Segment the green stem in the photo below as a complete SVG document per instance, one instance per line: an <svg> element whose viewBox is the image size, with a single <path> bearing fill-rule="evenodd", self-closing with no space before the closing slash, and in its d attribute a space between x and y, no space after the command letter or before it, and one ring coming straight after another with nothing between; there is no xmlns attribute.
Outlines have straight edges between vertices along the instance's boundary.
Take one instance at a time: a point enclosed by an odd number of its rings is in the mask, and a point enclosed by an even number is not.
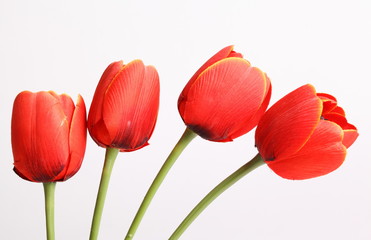
<svg viewBox="0 0 371 240"><path fill-rule="evenodd" d="M92 223L90 234L90 240L97 240L98 238L99 229L105 201L108 187L114 163L119 151L119 149L113 148L107 148L106 151L105 160L102 172L99 188L96 201Z"/></svg>
<svg viewBox="0 0 371 240"><path fill-rule="evenodd" d="M226 190L235 183L247 174L260 166L264 164L264 160L261 157L258 153L254 158L233 173L219 184L202 199L183 221L174 232L168 240L177 240L182 234L199 215L214 200Z"/></svg>
<svg viewBox="0 0 371 240"><path fill-rule="evenodd" d="M153 198L160 186L169 171L175 162L182 152L186 147L197 135L193 132L187 128L181 137L164 163L151 185L146 194L141 204L131 225L124 240L129 240L133 239L135 233L145 213Z"/></svg>
<svg viewBox="0 0 371 240"><path fill-rule="evenodd" d="M47 240L54 240L55 238L54 218L54 200L55 192L56 182L44 182L43 185L44 189L45 203L46 225L46 228Z"/></svg>

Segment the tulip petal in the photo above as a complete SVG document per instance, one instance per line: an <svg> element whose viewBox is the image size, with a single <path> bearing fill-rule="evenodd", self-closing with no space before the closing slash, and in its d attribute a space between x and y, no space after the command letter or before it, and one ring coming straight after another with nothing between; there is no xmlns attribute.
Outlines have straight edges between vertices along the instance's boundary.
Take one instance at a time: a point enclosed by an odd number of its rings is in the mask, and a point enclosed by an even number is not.
<svg viewBox="0 0 371 240"><path fill-rule="evenodd" d="M332 113L323 114L323 118L326 120L328 120L334 122L339 125L342 129L357 129L353 125L348 123L346 118L342 115L335 113L330 112Z"/></svg>
<svg viewBox="0 0 371 240"><path fill-rule="evenodd" d="M337 106L337 102L336 98L329 94L323 93L317 93L317 95L323 102L323 111L322 109L323 114L325 114L333 111Z"/></svg>
<svg viewBox="0 0 371 240"><path fill-rule="evenodd" d="M151 66L145 67L142 61L136 60L126 65L123 69L112 82L106 93L103 108L103 119L107 127L109 134L113 137L111 145L122 150L134 150L139 148L146 144L152 133L157 116L159 101L159 78L156 69Z"/></svg>
<svg viewBox="0 0 371 240"><path fill-rule="evenodd" d="M68 123L72 123L71 122L75 108L75 106L71 97L66 94L62 94L60 95L59 96L59 100L61 104L62 108L64 112L67 117L67 119Z"/></svg>
<svg viewBox="0 0 371 240"><path fill-rule="evenodd" d="M126 136L131 140L131 144L128 149L124 148L120 151L132 151L137 150L147 145L150 138L154 130L156 123L158 113L159 105L159 93L160 89L159 82L159 76L156 70L153 66L146 66L145 70L144 81L135 111L133 119L132 130L129 132L131 136ZM122 131L121 135L122 136L118 135L116 141L121 142L125 139L125 135Z"/></svg>
<svg viewBox="0 0 371 240"><path fill-rule="evenodd" d="M73 113L73 117L70 126L70 132L69 136L70 148L70 157L68 165L63 172L58 175L55 179L59 181L64 181L68 179L74 175L79 170L82 163L85 152L86 146L86 109L84 101L80 94L77 98L76 106Z"/></svg>
<svg viewBox="0 0 371 240"><path fill-rule="evenodd" d="M329 94L325 93L317 93L318 98L319 97L323 100L327 100L335 102L337 102L337 99L333 96Z"/></svg>
<svg viewBox="0 0 371 240"><path fill-rule="evenodd" d="M103 120L111 137L111 141L116 138L118 129L122 128L129 129L132 122L131 119L137 106L140 90L143 84L144 72L145 67L142 61L138 60L128 63L112 81L107 90L103 103Z"/></svg>
<svg viewBox="0 0 371 240"><path fill-rule="evenodd" d="M344 132L343 145L347 148L349 148L355 141L358 138L359 134L357 130L354 126L354 129L350 129L344 130Z"/></svg>
<svg viewBox="0 0 371 240"><path fill-rule="evenodd" d="M61 104L61 106L65 115L66 115L68 123L70 123L72 118L73 113L75 108L75 106L71 98L71 97L66 94L57 95L54 91L48 91L48 93L49 93L55 97Z"/></svg>
<svg viewBox="0 0 371 240"><path fill-rule="evenodd" d="M119 72L124 68L123 61L118 61L110 64L106 69L103 74L98 84L90 107L88 119L88 126L89 132L95 142L101 146L103 142L104 143L103 147L108 146L111 140L109 133L102 119L102 110L103 100L106 92L111 82Z"/></svg>
<svg viewBox="0 0 371 240"><path fill-rule="evenodd" d="M297 152L308 140L318 123L319 122L322 110L322 102L317 96L314 87L310 85L305 85L288 94L273 105L263 116L260 121L256 130L255 137L256 145L263 158L268 161L278 158L284 158Z"/></svg>
<svg viewBox="0 0 371 240"><path fill-rule="evenodd" d="M22 92L17 97L14 103L12 121L12 143L14 159L14 166L17 172L31 181L46 182L50 181L63 170L67 163L69 150L68 139L69 128L67 120L61 105L58 101L52 94L45 92L34 93L28 92Z"/></svg>
<svg viewBox="0 0 371 240"><path fill-rule="evenodd" d="M179 111L182 115L184 108L183 110L183 105L179 104L187 96L189 89L193 84L202 72L215 63L219 61L228 57L241 57L242 59L242 54L237 53L233 51L234 46L232 45L226 47L222 49L214 55L197 70L197 71L188 82L187 84L181 93L179 98L178 101L178 105Z"/></svg>
<svg viewBox="0 0 371 240"><path fill-rule="evenodd" d="M254 128L257 125L261 118L264 114L269 104L271 96L272 88L270 81L270 79L265 75L267 89L266 87L266 93L263 101L260 106L258 110L252 118L245 124L245 128L241 129L238 131L232 134L231 135L232 140L233 139L239 136L240 136Z"/></svg>
<svg viewBox="0 0 371 240"><path fill-rule="evenodd" d="M346 148L342 143L343 134L341 129L338 125L326 120L321 120L311 137L303 147L295 154L286 158L278 158L273 161L267 161L268 166L277 174L282 177L288 179L299 180L313 178L327 174L337 169L344 161L346 154Z"/></svg>
<svg viewBox="0 0 371 240"><path fill-rule="evenodd" d="M216 141L232 141L230 133L237 133L241 135L245 133L249 130L248 122L255 114L258 110L265 96L266 84L265 75L257 68L251 67L247 61L241 58L228 58L220 61L210 67L202 73L189 89L186 101L183 101L184 107L183 119L189 128L205 139Z"/></svg>
<svg viewBox="0 0 371 240"><path fill-rule="evenodd" d="M332 109L331 113L335 113L345 117L345 111L340 107L339 106L335 107L334 109Z"/></svg>
<svg viewBox="0 0 371 240"><path fill-rule="evenodd" d="M196 80L199 75L205 70L212 65L217 62L228 57L235 55L235 57L242 57L242 55L237 53L233 51L234 46L232 45L230 46L228 46L222 49L214 55L200 67L194 75L189 82L193 82L193 80Z"/></svg>
<svg viewBox="0 0 371 240"><path fill-rule="evenodd" d="M227 57L232 57L243 58L243 55L240 53L233 51L231 51Z"/></svg>

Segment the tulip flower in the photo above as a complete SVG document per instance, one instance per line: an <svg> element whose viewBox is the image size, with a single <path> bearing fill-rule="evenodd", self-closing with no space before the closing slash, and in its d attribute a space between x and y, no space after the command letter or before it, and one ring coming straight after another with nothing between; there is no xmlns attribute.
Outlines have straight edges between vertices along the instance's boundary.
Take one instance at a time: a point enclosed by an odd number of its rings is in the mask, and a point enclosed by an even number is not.
<svg viewBox="0 0 371 240"><path fill-rule="evenodd" d="M233 51L233 46L229 46L224 48L207 61L194 75L185 87L180 95L178 102L178 108L181 116L187 127L200 136L208 140L222 142L230 141L246 133L256 126L259 120L267 108L271 94L271 86L269 78L260 69L251 66L249 62L242 58L242 54Z"/></svg>
<svg viewBox="0 0 371 240"><path fill-rule="evenodd" d="M47 224L47 234L48 240L54 239L54 194L56 181L65 181L74 175L79 169L81 165L85 151L86 143L86 113L84 101L80 95L79 95L75 106L71 98L66 94L58 95L52 91L32 93L28 91L23 91L17 96L14 102L11 129L11 137L14 160L14 170L21 178L34 182L42 182L44 186Z"/></svg>
<svg viewBox="0 0 371 240"><path fill-rule="evenodd" d="M97 86L89 112L88 119L88 129L92 138L98 145L107 149L106 155L93 218L90 236L90 240L96 240L98 237L100 223L105 199L112 170L114 162L119 151L125 152L137 150L147 145L154 129L156 123L159 105L159 77L156 69L152 66L145 66L141 60L135 60L125 65L120 61L110 64L104 72Z"/></svg>
<svg viewBox="0 0 371 240"><path fill-rule="evenodd" d="M96 143L100 146L120 149L122 151L133 151L148 145L148 141L151 136L155 126L159 107L159 78L156 69L152 66L145 66L141 60L136 60L125 65L120 61L110 64L104 72L96 89L92 103L89 111L88 120L88 129L91 136Z"/></svg>
<svg viewBox="0 0 371 240"><path fill-rule="evenodd" d="M324 175L334 170L340 166L345 159L346 151L354 142L358 138L358 133L356 127L348 123L343 109L337 105L336 98L328 94L317 93L312 85L304 85L285 96L270 108L263 116L258 124L255 135L256 143L259 153L251 160L237 170L220 183L203 198L186 217L170 237L169 240L177 240L190 225L207 207L214 200L226 190L243 177L250 172L266 163L270 168L280 176L289 179L307 179Z"/></svg>
<svg viewBox="0 0 371 240"><path fill-rule="evenodd" d="M81 165L85 151L86 143L86 113L84 101L80 95L75 106L71 98L67 94L58 95L52 91L32 93L28 91L23 91L17 96L14 103L11 129L12 145L14 160L14 170L20 177L33 182L46 182L65 181L74 175L79 169Z"/></svg>
<svg viewBox="0 0 371 240"><path fill-rule="evenodd" d="M178 110L183 120L187 127L184 133L163 165L148 191L136 215L126 236L126 240L132 239L144 214L156 192L172 166L181 153L196 135L211 141L222 142L230 141L248 132L255 127L268 106L271 94L271 86L270 81L266 74L256 67L252 67L248 61L242 58L242 54L237 52L233 51L233 46L229 46L222 49L208 60L193 76L182 91L178 100Z"/></svg>
<svg viewBox="0 0 371 240"><path fill-rule="evenodd" d="M358 132L355 126L347 122L343 109L337 105L337 100L329 94L317 93L312 85L305 85L290 93L283 98L270 108L260 121L256 131L256 145L262 157L270 168L277 174L282 177L288 179L309 179L327 174L335 170L342 164L345 158L347 150L353 143L358 136Z"/></svg>

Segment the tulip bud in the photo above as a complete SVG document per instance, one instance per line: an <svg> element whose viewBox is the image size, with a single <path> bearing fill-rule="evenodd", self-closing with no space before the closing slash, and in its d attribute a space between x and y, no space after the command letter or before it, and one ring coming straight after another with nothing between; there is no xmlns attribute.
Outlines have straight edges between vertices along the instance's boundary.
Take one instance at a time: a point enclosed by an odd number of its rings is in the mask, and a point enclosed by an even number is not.
<svg viewBox="0 0 371 240"><path fill-rule="evenodd" d="M312 85L305 85L290 93L277 102L264 114L257 127L255 137L257 147L261 155L269 167L281 177L289 179L305 179L317 177L330 173L339 167L345 159L347 149L354 143L358 136L358 132L355 126L348 123L343 109L337 105L336 99L332 96L328 94L317 93Z"/></svg>
<svg viewBox="0 0 371 240"><path fill-rule="evenodd" d="M228 46L217 53L206 62L195 74L187 84L180 95L178 102L178 108L181 116L187 127L202 137L208 140L220 142L230 141L246 133L255 127L268 106L271 93L271 86L269 78L260 69L251 66L247 60L243 59L241 54L233 51L233 46Z"/></svg>
<svg viewBox="0 0 371 240"><path fill-rule="evenodd" d="M14 171L21 177L27 180L35 182L46 182L65 181L74 175L79 169L81 165L85 151L86 143L86 112L83 98L79 95L75 106L71 98L66 94L58 95L52 91L34 93L27 91L23 91L17 96L14 102L11 129L11 137L14 160Z"/></svg>
<svg viewBox="0 0 371 240"><path fill-rule="evenodd" d="M152 134L156 123L159 105L159 77L156 69L152 66L145 66L141 60L135 60L125 65L121 61L115 62L109 65L103 74L97 86L89 112L88 121L88 129L91 136L96 143L102 147L108 147L120 149L122 151L133 151L148 145L148 141Z"/></svg>

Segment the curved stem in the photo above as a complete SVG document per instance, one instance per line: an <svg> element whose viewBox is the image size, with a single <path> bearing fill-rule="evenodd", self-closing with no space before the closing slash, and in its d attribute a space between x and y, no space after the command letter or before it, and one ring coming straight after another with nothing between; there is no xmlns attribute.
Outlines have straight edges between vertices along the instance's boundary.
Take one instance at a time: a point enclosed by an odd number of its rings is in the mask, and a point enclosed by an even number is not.
<svg viewBox="0 0 371 240"><path fill-rule="evenodd" d="M158 189L169 171L175 162L182 152L186 147L197 135L192 131L187 128L178 142L175 146L158 173L147 192L141 204L131 225L124 240L129 240L133 239L135 233L146 211Z"/></svg>
<svg viewBox="0 0 371 240"><path fill-rule="evenodd" d="M56 182L46 182L44 183L43 184L44 190L45 204L46 224L46 228L47 240L54 240L55 238L54 216L54 200L55 192Z"/></svg>
<svg viewBox="0 0 371 240"><path fill-rule="evenodd" d="M98 238L99 229L102 215L105 201L109 183L114 163L119 151L119 149L111 148L107 148L106 151L105 160L102 172L99 188L96 201L92 223L90 234L90 240L97 240Z"/></svg>
<svg viewBox="0 0 371 240"><path fill-rule="evenodd" d="M174 232L168 240L177 240L189 226L202 212L214 200L226 190L235 183L247 174L265 163L261 157L258 153L254 158L233 173L219 184L202 199L183 221Z"/></svg>

